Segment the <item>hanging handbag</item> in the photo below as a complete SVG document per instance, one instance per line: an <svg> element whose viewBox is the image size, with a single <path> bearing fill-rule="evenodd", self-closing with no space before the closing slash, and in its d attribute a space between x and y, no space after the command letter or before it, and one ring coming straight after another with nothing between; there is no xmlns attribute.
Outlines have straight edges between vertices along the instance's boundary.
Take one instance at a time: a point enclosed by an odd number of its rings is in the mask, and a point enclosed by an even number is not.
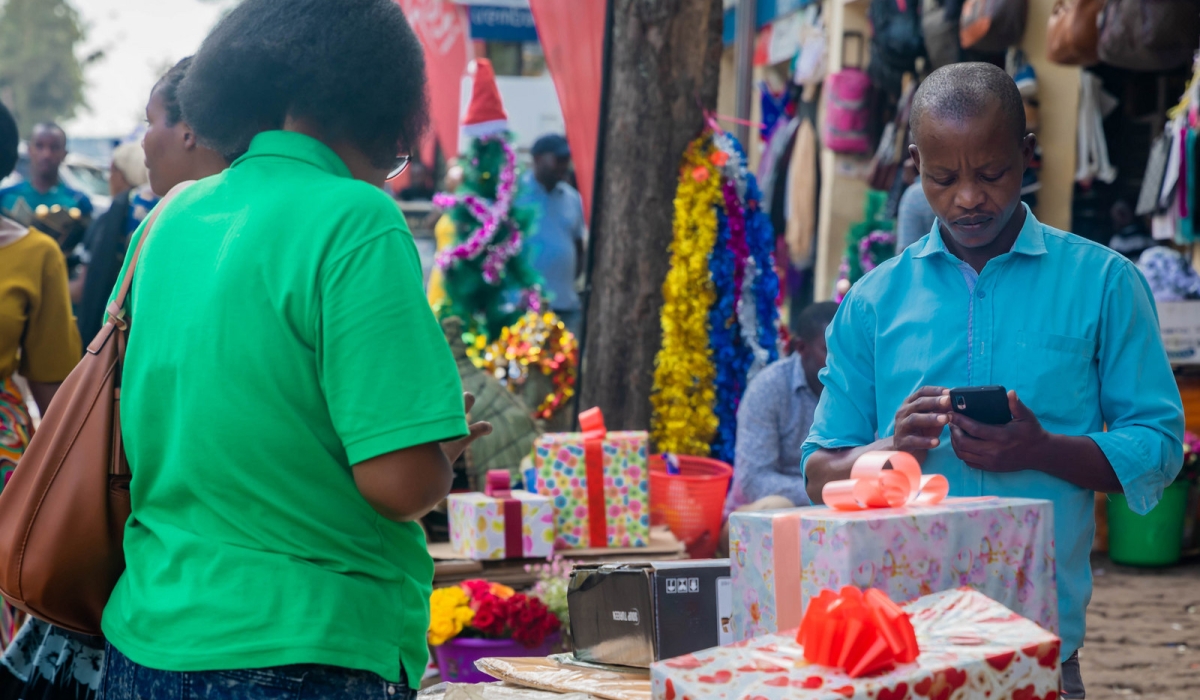
<svg viewBox="0 0 1200 700"><path fill-rule="evenodd" d="M1104 0L1058 0L1053 8L1047 29L1047 56L1052 61L1063 65L1090 66L1099 62L1098 48L1099 36L1098 18L1105 4Z"/></svg>
<svg viewBox="0 0 1200 700"><path fill-rule="evenodd" d="M108 306L106 324L94 338L81 361L63 383L0 498L0 593L13 605L35 617L67 630L90 635L100 635L102 612L125 565L122 545L125 525L130 515L129 470L121 440L120 403L121 374L130 324L126 302L141 250L159 213L188 183L177 185L151 213L113 303Z"/></svg>
<svg viewBox="0 0 1200 700"><path fill-rule="evenodd" d="M981 52L1000 53L1020 43L1024 34L1028 9L1027 0L965 0L960 21L960 40L963 48Z"/></svg>
<svg viewBox="0 0 1200 700"><path fill-rule="evenodd" d="M1139 71L1162 71L1189 64L1200 43L1200 0L1107 0L1099 18L1098 56L1101 61L1120 68Z"/></svg>
<svg viewBox="0 0 1200 700"><path fill-rule="evenodd" d="M924 0L921 19L925 45L931 68L935 70L944 66L959 62L961 51L959 32L959 20L957 16L951 17L947 12L942 0Z"/></svg>
<svg viewBox="0 0 1200 700"><path fill-rule="evenodd" d="M835 153L854 154L865 154L871 149L868 131L870 113L868 103L871 81L862 68L864 36L858 32L846 32L843 39L843 55L848 38L857 38L859 45L857 65L845 67L827 77L828 99L822 133L823 144Z"/></svg>

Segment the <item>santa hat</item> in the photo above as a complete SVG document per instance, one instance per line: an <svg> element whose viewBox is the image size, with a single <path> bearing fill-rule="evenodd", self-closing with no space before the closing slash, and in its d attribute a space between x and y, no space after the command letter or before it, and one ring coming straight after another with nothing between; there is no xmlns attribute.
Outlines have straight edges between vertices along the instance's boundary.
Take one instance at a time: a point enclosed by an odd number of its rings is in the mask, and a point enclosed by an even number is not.
<svg viewBox="0 0 1200 700"><path fill-rule="evenodd" d="M484 57L473 61L470 71L474 74L472 96L462 126L463 133L469 137L478 138L502 133L508 130L508 121L496 82L494 70L490 61Z"/></svg>

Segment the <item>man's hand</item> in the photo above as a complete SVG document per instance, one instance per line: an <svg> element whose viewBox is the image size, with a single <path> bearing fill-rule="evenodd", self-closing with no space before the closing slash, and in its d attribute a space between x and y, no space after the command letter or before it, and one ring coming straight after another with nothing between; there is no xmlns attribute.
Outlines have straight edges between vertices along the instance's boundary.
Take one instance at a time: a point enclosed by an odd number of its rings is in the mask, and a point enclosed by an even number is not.
<svg viewBox="0 0 1200 700"><path fill-rule="evenodd" d="M441 443L441 448L449 463L453 465L466 449L474 441L491 433L493 428L490 423L481 421L469 424L469 435L457 440ZM464 392L464 405L468 418L475 402L475 396L468 392Z"/></svg>
<svg viewBox="0 0 1200 700"><path fill-rule="evenodd" d="M950 419L951 409L949 390L942 387L926 386L919 389L904 402L896 414L892 449L913 454L919 462L923 462L927 452L940 444L940 436Z"/></svg>
<svg viewBox="0 0 1200 700"><path fill-rule="evenodd" d="M1038 469L1042 461L1041 454L1050 443L1051 434L1044 429L1033 412L1018 399L1015 391L1008 391L1009 405L1013 420L1005 425L989 425L977 422L959 413L954 413L951 418L951 435L953 448L957 456L970 467L989 472L1010 472L1028 469Z"/></svg>

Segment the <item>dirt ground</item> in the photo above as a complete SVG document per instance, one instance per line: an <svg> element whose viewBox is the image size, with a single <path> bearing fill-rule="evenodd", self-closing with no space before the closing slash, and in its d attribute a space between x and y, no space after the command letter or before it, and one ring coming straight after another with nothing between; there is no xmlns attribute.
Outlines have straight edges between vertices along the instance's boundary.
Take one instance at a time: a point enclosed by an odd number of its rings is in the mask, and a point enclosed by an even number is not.
<svg viewBox="0 0 1200 700"><path fill-rule="evenodd" d="M1088 627L1084 649L1080 651L1081 668L1089 700L1144 698L1158 700L1200 700L1200 558L1194 558L1168 569L1142 570L1115 565L1105 555L1093 557L1094 593L1088 612Z"/></svg>

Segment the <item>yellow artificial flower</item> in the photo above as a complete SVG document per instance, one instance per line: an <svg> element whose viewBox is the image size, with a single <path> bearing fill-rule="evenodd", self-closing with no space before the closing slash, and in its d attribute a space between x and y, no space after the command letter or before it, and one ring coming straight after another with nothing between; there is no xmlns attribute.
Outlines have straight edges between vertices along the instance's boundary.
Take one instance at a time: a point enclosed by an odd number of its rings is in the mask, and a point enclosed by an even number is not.
<svg viewBox="0 0 1200 700"><path fill-rule="evenodd" d="M433 590L430 600L430 625L427 637L430 645L439 646L456 637L473 619L475 612L469 607L470 599L467 593L458 586Z"/></svg>

